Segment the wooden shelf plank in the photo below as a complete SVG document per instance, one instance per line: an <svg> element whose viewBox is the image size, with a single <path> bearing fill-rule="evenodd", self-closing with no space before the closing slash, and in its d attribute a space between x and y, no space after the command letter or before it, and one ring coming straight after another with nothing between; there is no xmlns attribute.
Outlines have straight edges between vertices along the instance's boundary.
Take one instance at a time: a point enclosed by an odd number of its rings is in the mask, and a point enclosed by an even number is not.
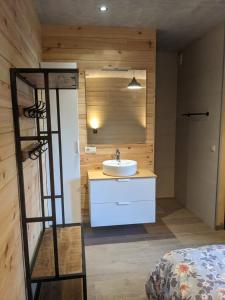
<svg viewBox="0 0 225 300"><path fill-rule="evenodd" d="M64 89L71 89L78 88L78 73L74 72L73 74L72 72L68 73L64 72L66 73L49 73L49 88L52 89L57 89L55 88ZM21 71L20 75L35 87L40 89L44 89L44 75L42 72L38 73L22 73Z"/></svg>
<svg viewBox="0 0 225 300"><path fill-rule="evenodd" d="M58 246L59 268L59 275L65 276L78 273L82 273L82 245L81 226L69 226L67 227L58 227L57 230ZM53 236L52 229L46 229L44 233L43 237L38 253L34 266L32 274L32 280L41 278L46 277L55 277L54 255L53 240Z"/></svg>
<svg viewBox="0 0 225 300"><path fill-rule="evenodd" d="M45 299L52 300L70 300L72 299L81 300L83 299L82 292L82 279L73 279L71 280L66 280L58 281L46 282L42 283L39 298L37 299L42 300L47 300Z"/></svg>

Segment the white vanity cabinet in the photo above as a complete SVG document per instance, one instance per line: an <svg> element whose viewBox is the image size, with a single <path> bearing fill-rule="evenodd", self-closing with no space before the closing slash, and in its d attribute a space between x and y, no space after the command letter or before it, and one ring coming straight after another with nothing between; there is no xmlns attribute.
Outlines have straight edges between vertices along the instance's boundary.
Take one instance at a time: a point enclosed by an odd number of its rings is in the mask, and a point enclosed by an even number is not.
<svg viewBox="0 0 225 300"><path fill-rule="evenodd" d="M100 171L88 171L89 181L89 202L91 226L94 227L100 226L123 225L127 224L150 223L155 223L156 207L155 193L156 187L156 177L151 171L139 171L138 174L131 177L125 178L126 177L121 178L113 177L105 175Z"/></svg>

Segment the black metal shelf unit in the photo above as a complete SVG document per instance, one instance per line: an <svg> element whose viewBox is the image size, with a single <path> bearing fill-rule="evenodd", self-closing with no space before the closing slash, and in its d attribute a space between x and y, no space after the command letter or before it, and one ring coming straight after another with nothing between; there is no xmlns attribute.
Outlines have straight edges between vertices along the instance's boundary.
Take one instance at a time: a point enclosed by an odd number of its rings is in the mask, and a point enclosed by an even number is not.
<svg viewBox="0 0 225 300"><path fill-rule="evenodd" d="M18 176L22 231L24 257L26 276L26 287L28 300L32 300L37 297L42 282L49 281L72 279L80 278L82 282L83 300L87 299L86 274L84 244L82 224L65 224L64 201L63 180L62 157L61 131L59 93L60 89L78 89L78 69L64 69L12 68L10 71L13 115L14 123L16 154ZM27 216L26 208L24 178L24 169L23 164L26 159L39 160L40 197L41 211L41 216L33 217ZM18 90L17 86L18 80L22 80L26 84L33 89L33 102L31 106L21 108L18 102ZM27 225L35 222L41 223L41 230L34 254L30 257ZM60 194L56 195L55 191L54 170L53 143L53 135L58 135L58 146L60 178ZM33 136L25 136L21 135L20 121L21 116L35 119L36 134ZM43 165L42 152L48 151L49 188L50 192L46 195L44 191L43 182ZM57 122L57 130L52 130L50 91L55 89L56 100ZM56 218L56 199L61 199L61 203L62 223L58 224ZM45 214L45 199L51 200L51 216ZM45 101L39 101L38 96L39 90L44 91ZM41 131L40 120L45 119L45 128ZM32 290L32 283L37 284L35 296ZM21 144L25 142L31 142L25 149ZM41 261L43 256L46 262ZM52 225L46 225L49 221Z"/></svg>

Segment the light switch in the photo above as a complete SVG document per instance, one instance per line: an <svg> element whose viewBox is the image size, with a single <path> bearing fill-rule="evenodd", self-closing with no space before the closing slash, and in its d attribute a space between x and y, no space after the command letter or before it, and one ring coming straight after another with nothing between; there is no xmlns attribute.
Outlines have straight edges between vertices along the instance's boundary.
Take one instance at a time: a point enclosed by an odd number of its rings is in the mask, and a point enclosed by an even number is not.
<svg viewBox="0 0 225 300"><path fill-rule="evenodd" d="M92 146L86 146L85 149L85 153L91 154L95 154L96 152L96 147Z"/></svg>

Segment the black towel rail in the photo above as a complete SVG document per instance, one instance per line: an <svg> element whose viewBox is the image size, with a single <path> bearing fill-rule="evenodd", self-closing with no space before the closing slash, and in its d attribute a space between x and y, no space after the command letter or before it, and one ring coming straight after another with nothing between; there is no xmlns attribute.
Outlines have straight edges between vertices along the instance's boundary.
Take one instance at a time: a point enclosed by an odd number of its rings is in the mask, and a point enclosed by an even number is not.
<svg viewBox="0 0 225 300"><path fill-rule="evenodd" d="M188 116L186 117L195 116L209 116L209 112L205 112L193 113L189 113L191 112L182 114L182 116Z"/></svg>

